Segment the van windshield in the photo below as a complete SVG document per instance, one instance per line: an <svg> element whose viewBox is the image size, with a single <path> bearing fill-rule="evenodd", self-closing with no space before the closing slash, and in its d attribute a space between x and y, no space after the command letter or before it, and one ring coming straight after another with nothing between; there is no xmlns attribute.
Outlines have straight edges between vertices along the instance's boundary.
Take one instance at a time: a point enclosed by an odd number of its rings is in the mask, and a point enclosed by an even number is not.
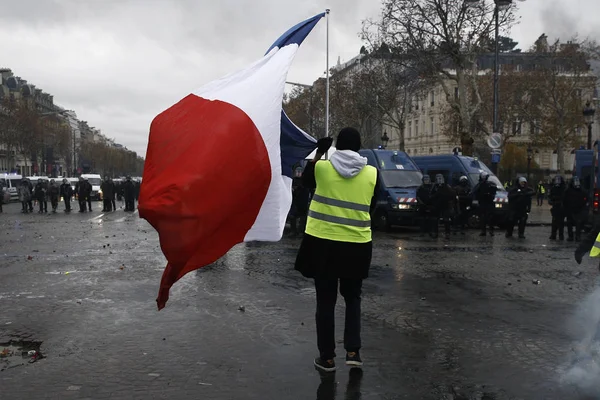
<svg viewBox="0 0 600 400"><path fill-rule="evenodd" d="M10 183L12 188L18 187L20 185L21 179L10 179Z"/></svg>
<svg viewBox="0 0 600 400"><path fill-rule="evenodd" d="M387 188L402 188L417 187L421 185L422 181L422 176L421 172L417 171L399 170L381 170L380 173L383 182Z"/></svg>
<svg viewBox="0 0 600 400"><path fill-rule="evenodd" d="M88 178L89 183L94 186L98 186L101 185L101 179L97 178Z"/></svg>

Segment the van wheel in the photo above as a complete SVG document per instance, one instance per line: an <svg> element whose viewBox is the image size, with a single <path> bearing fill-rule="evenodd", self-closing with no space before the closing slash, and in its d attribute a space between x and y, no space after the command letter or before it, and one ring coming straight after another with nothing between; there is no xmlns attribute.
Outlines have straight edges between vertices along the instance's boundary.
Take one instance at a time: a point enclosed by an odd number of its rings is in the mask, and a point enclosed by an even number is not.
<svg viewBox="0 0 600 400"><path fill-rule="evenodd" d="M389 231L391 227L388 217L387 213L383 210L378 210L375 215L375 221L374 219L376 229L382 231Z"/></svg>

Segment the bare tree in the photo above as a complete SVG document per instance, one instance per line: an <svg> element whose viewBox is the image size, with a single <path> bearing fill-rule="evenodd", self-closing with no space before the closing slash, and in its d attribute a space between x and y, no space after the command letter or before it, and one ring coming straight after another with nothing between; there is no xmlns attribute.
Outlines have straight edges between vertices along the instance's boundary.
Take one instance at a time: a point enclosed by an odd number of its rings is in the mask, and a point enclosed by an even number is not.
<svg viewBox="0 0 600 400"><path fill-rule="evenodd" d="M463 0L383 0L382 19L366 21L363 28L363 36L373 45L387 44L394 54L403 55L395 58L408 68L417 68L436 81L443 89L457 122L457 131L464 154L471 154L474 141L473 118L483 103L479 89L477 56L487 48L494 28L494 3L485 1L469 6ZM502 27L507 27L514 21L512 8L501 12L499 20Z"/></svg>
<svg viewBox="0 0 600 400"><path fill-rule="evenodd" d="M588 62L590 57L585 50L588 42L575 40L564 43L558 40L550 45L540 46L539 39L533 49L535 59L533 64L528 67L524 73L527 94L523 106L522 114L532 126L532 142L538 146L555 149L557 153L559 171L565 171L564 160L565 149L575 147L584 142L583 132L585 124L582 111L586 100L592 100L597 78L592 74Z"/></svg>

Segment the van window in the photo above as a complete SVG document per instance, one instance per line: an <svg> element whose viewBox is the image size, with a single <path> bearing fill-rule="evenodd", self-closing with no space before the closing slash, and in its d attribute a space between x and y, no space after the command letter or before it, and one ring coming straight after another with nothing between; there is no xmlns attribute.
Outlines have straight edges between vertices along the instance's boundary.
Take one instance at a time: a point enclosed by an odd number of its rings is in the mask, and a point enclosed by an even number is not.
<svg viewBox="0 0 600 400"><path fill-rule="evenodd" d="M18 187L20 183L21 180L19 179L10 179L10 184L12 188Z"/></svg>
<svg viewBox="0 0 600 400"><path fill-rule="evenodd" d="M404 188L417 187L421 185L422 181L422 175L420 171L400 170L381 170L380 175L383 182L387 188Z"/></svg>
<svg viewBox="0 0 600 400"><path fill-rule="evenodd" d="M435 181L435 177L438 173L439 174L443 175L445 182L449 184L451 183L449 180L450 173L449 170L445 170L439 169L441 170L428 170L428 173L433 183Z"/></svg>

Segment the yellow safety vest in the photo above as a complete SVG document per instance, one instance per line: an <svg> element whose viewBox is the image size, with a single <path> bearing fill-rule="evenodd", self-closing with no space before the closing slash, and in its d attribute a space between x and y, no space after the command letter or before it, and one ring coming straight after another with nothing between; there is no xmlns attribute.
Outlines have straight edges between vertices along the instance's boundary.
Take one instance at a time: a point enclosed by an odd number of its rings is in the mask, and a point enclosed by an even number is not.
<svg viewBox="0 0 600 400"><path fill-rule="evenodd" d="M600 234L597 235L596 241L590 252L590 257L600 257Z"/></svg>
<svg viewBox="0 0 600 400"><path fill-rule="evenodd" d="M542 185L540 185L540 190L541 194L545 194L546 190L544 186Z"/></svg>
<svg viewBox="0 0 600 400"><path fill-rule="evenodd" d="M365 166L359 174L351 178L344 178L335 170L330 161L318 161L315 166L316 190L310 205L307 220L306 233L319 238L337 241L357 243L366 243L372 241L371 228L370 207L377 178L377 170L371 166Z"/></svg>

